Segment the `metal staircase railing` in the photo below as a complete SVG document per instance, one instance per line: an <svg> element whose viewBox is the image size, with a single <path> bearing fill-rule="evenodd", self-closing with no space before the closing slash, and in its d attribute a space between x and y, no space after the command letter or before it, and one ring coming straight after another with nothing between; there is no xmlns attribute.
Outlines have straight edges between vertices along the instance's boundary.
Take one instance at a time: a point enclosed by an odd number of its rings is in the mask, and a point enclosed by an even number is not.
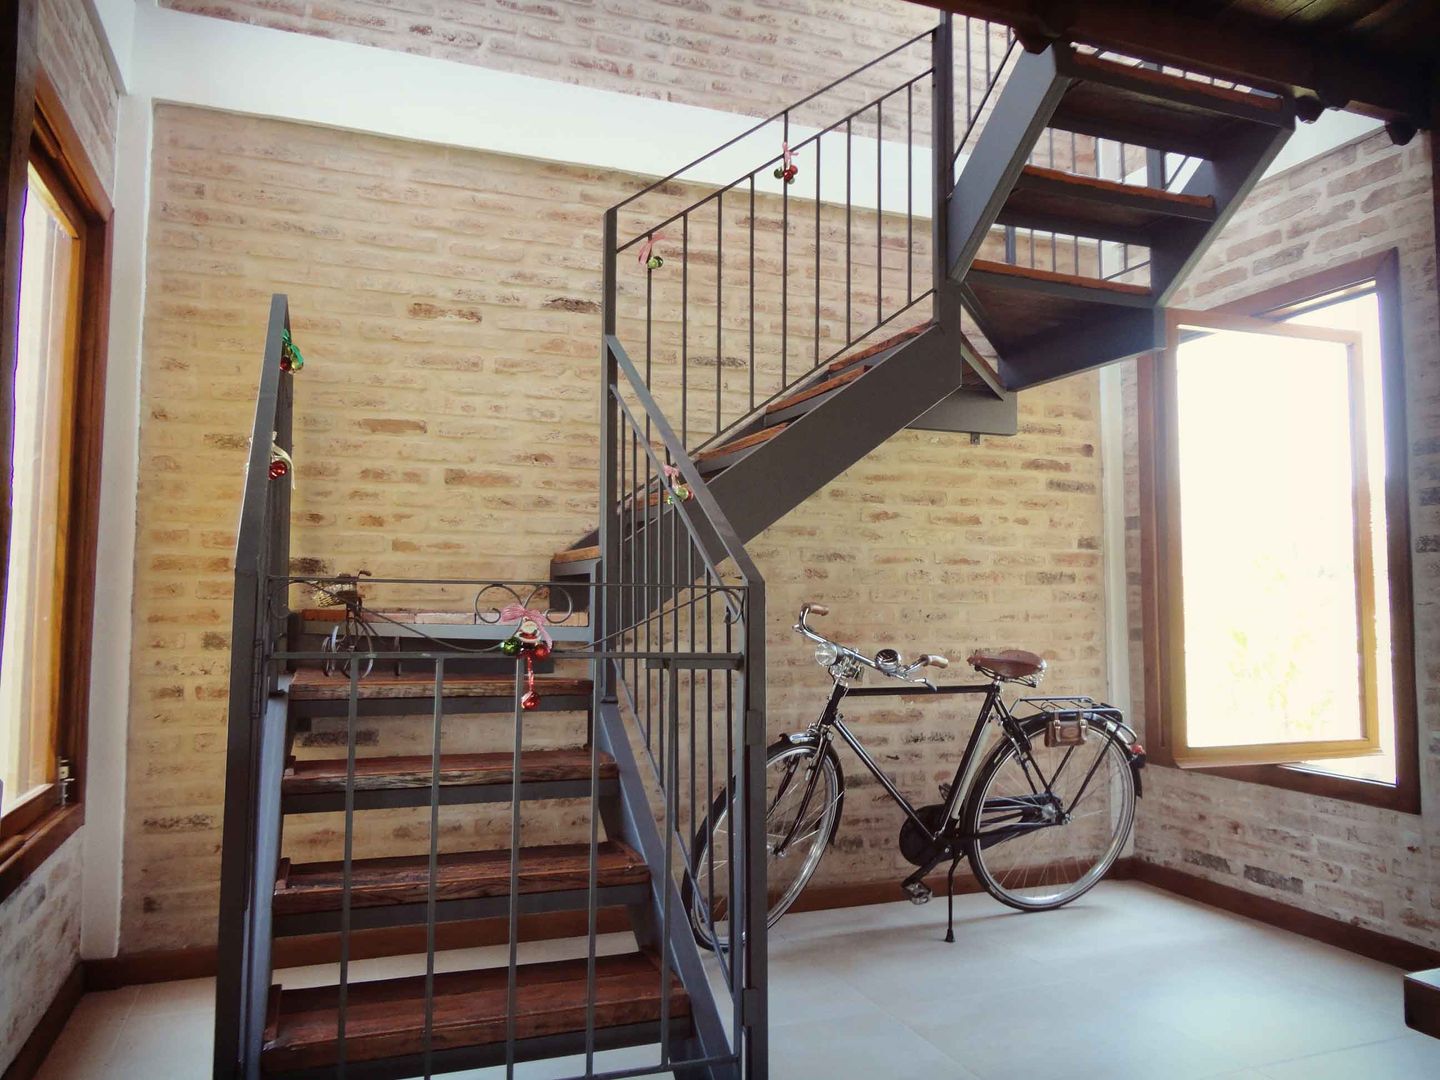
<svg viewBox="0 0 1440 1080"><path fill-rule="evenodd" d="M681 444L692 454L721 440L830 362L935 296L933 210L948 181L952 99L951 20L940 23L784 109L614 206L606 214L604 309L608 328L635 358L640 380L673 423ZM745 159L759 163L717 184L715 173ZM1004 29L980 20L965 20L989 35ZM775 175L792 163L799 169L791 183Z"/></svg>

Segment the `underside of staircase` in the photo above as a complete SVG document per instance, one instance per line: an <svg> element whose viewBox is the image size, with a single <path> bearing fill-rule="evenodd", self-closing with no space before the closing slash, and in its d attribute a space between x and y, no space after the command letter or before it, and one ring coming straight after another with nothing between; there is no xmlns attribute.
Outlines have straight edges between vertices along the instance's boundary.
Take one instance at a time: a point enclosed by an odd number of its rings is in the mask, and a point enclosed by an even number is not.
<svg viewBox="0 0 1440 1080"><path fill-rule="evenodd" d="M425 582L396 603L364 614L358 605L289 608L290 590L316 582L288 576L288 487L266 451L291 445L288 310L277 296L262 376L237 565L215 1077L400 1077L646 1045L682 1077L765 1077L764 835L758 812L737 844L731 892L744 946L708 972L680 903L701 872L682 860L695 822L680 820L677 804L708 807L718 784L755 811L765 799L754 787L765 746L765 585L743 545L904 429L1005 437L1017 433L1020 391L1157 348L1165 305L1293 130L1294 104L1283 98L1057 42L1026 52L997 24L973 22L1006 46L979 106L957 117L953 26L948 15L936 29L890 52L918 49L920 71L871 106L930 94L931 145L906 150L934 179L928 219L905 210L904 293L886 308L885 199L877 165L875 205L851 206L852 113L845 117L844 294L822 297L822 211L820 153L841 122L803 140L791 135L789 110L775 118L815 170L813 198L766 179L781 158L626 239L617 206L606 215L600 526L551 558L548 575L504 615L481 602L495 584L478 583L473 604L436 605ZM724 367L725 204L749 187L749 394L738 394ZM348 977L351 934L407 932L425 937L425 973L375 980ZM763 268L779 292L779 363L756 346L756 179L779 222L780 257ZM341 942L342 976L336 985L291 986L273 973L273 942L313 934ZM791 341L792 216L814 222L813 301L809 360L794 364ZM504 925L508 961L467 971L435 968L437 927ZM566 916L593 935L580 958L520 962L520 919ZM852 215L876 218L873 318L852 313ZM508 845L437 841L440 823L464 810L510 822ZM714 388L690 386L689 325L713 296ZM680 284L680 306L661 327L682 327L674 364L652 354L655 291ZM389 811L429 808L428 830L395 830L378 853L359 843ZM587 827L574 837L527 838L530 815L559 804ZM601 955L593 937L601 908L628 919L634 948ZM709 775L684 781L677 743L718 745ZM530 617L544 625L547 648L495 651ZM691 219L715 209L715 251L691 251ZM916 224L929 231L931 282L914 282ZM692 394L714 412L698 433L688 427ZM711 265L714 293L691 292L689 276ZM643 322L616 318L619 303L643 299ZM330 850L314 858L316 823L330 821ZM685 245L653 258L664 228ZM287 852L287 836L310 836L305 856ZM349 596L361 581L328 582Z"/></svg>

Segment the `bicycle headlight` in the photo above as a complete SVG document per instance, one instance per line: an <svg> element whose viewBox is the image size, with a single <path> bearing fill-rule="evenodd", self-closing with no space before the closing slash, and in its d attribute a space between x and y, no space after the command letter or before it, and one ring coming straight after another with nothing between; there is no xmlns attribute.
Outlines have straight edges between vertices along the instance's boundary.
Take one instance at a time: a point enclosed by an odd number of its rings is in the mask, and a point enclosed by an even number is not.
<svg viewBox="0 0 1440 1080"><path fill-rule="evenodd" d="M839 649L833 643L825 642L817 645L815 652L815 661L822 667L827 669L836 663L840 655Z"/></svg>

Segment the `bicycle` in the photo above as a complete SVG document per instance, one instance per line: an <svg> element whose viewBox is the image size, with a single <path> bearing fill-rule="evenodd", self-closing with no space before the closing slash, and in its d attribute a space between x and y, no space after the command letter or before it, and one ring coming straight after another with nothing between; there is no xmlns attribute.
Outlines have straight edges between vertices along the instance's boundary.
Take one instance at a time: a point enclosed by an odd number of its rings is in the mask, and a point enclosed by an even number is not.
<svg viewBox="0 0 1440 1080"><path fill-rule="evenodd" d="M1045 673L1045 660L1025 651L975 652L966 660L987 682L936 687L921 671L950 665L945 657L925 654L907 664L895 649L883 648L872 658L822 636L808 625L808 617L829 615L827 607L812 602L803 606L794 630L816 643L815 657L835 684L822 714L803 733L784 735L766 750L767 925L773 926L797 900L839 831L846 781L833 740L837 734L905 814L897 842L903 857L918 869L902 882L903 893L918 905L934 896L926 876L949 859L947 942L953 942L954 877L960 861L967 860L980 885L998 901L1023 911L1051 910L1072 902L1101 880L1119 856L1132 826L1146 753L1118 709L1086 697L1027 697L1006 706L1001 695L1006 684L1035 688ZM940 785L940 803L916 807L887 776L844 720L838 707L846 696L912 693L913 689L855 688L867 671L934 692L984 696L953 781ZM728 949L727 897L713 886L727 882L730 808L722 791L695 832L693 873L685 876L682 893L695 937L706 948ZM1000 731L996 743L981 757L983 735L992 721Z"/></svg>

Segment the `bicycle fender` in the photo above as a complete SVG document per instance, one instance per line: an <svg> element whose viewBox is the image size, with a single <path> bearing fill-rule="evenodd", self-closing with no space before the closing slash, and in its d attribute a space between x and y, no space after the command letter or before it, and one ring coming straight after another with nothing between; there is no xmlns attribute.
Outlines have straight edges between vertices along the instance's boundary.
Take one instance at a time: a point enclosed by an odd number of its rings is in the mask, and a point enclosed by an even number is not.
<svg viewBox="0 0 1440 1080"><path fill-rule="evenodd" d="M833 846L843 815L846 779L839 757L832 743L826 747L826 751L834 767L837 779L838 793L835 818L830 834L827 838L827 845ZM805 746L815 746L818 740L814 737L807 734L784 734L768 747L766 752L767 760L771 754L785 748L798 745Z"/></svg>

